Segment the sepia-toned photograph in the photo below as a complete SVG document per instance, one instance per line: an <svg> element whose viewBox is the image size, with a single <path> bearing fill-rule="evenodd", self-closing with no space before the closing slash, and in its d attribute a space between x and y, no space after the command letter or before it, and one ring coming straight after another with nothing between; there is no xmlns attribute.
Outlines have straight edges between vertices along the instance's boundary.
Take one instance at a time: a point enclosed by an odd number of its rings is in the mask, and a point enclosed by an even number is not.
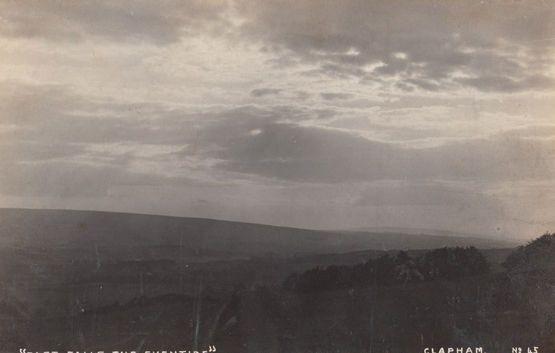
<svg viewBox="0 0 555 353"><path fill-rule="evenodd" d="M0 353L555 353L555 0L0 0Z"/></svg>

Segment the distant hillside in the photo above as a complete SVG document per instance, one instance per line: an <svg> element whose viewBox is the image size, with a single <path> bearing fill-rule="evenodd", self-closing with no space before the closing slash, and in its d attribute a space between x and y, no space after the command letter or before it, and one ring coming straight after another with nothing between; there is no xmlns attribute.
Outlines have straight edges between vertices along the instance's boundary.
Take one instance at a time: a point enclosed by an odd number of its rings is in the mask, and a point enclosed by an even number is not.
<svg viewBox="0 0 555 353"><path fill-rule="evenodd" d="M231 255L258 256L271 253L282 256L291 256L297 254L322 254L348 252L369 249L387 250L396 249L425 249L447 246L464 246L471 245L481 248L498 248L511 247L515 244L485 238L471 237L457 237L425 234L377 233L362 231L320 231L206 219L89 211L18 209L0 209L0 247L22 247L74 249L93 249L102 248L117 252L126 249L148 248L152 251L168 252L178 256L182 255L201 254L219 257L226 257Z"/></svg>
<svg viewBox="0 0 555 353"><path fill-rule="evenodd" d="M433 229L412 228L394 227L366 227L364 228L356 228L351 231L360 231L372 233L397 234L421 234L439 236L460 237L481 238L485 235L469 233L449 231L445 230Z"/></svg>

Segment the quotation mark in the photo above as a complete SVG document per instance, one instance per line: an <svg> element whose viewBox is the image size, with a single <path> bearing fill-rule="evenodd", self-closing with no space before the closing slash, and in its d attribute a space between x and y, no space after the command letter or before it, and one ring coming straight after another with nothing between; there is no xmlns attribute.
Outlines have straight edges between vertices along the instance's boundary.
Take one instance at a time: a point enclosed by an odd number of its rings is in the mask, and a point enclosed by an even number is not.
<svg viewBox="0 0 555 353"><path fill-rule="evenodd" d="M216 347L214 346L209 345L208 348L208 352L216 352Z"/></svg>

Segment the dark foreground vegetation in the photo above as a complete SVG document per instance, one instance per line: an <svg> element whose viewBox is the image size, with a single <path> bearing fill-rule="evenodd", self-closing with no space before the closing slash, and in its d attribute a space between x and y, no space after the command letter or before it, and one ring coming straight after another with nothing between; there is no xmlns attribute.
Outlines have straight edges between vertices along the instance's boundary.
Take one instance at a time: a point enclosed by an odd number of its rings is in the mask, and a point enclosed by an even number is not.
<svg viewBox="0 0 555 353"><path fill-rule="evenodd" d="M162 251L152 244L145 248L134 242L113 251L100 240L86 244L65 243L55 246L0 246L0 352L12 352L24 348L34 351L55 350L91 351L96 350L185 350L215 345L219 352L285 352L289 353L328 352L378 352L401 353L422 352L424 347L483 347L487 353L511 352L513 346L528 347L539 346L542 353L555 352L555 234L546 234L520 248L487 250L468 247L457 247L403 252L375 251L323 255L249 256L199 251Z"/></svg>
<svg viewBox="0 0 555 353"><path fill-rule="evenodd" d="M401 251L396 255L385 254L375 259L370 259L364 263L351 266L342 266L332 265L324 268L318 267L308 270L300 275L294 274L288 277L283 286L287 289L304 292L375 286L386 286L424 281L445 280L454 280L469 276L480 275L488 273L490 268L489 264L484 256L474 247L463 248L458 247L454 248L443 248L429 251L413 259L406 251Z"/></svg>

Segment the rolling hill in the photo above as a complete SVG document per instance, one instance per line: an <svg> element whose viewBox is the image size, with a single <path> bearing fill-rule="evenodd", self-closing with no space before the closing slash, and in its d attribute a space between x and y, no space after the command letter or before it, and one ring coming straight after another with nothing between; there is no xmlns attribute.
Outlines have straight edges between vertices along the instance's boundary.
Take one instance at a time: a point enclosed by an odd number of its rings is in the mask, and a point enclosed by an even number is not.
<svg viewBox="0 0 555 353"><path fill-rule="evenodd" d="M278 256L289 256L301 254L321 254L349 252L370 249L384 250L401 249L410 250L436 248L446 246L474 246L480 248L501 248L514 247L514 243L478 237L414 234L394 232L344 231L321 231L207 219L90 211L27 209L0 209L0 247L37 248L52 248L72 250L85 249L102 249L123 255L130 249L148 248L150 252L167 252L168 257L201 254L219 257L238 256L258 256L270 254Z"/></svg>

